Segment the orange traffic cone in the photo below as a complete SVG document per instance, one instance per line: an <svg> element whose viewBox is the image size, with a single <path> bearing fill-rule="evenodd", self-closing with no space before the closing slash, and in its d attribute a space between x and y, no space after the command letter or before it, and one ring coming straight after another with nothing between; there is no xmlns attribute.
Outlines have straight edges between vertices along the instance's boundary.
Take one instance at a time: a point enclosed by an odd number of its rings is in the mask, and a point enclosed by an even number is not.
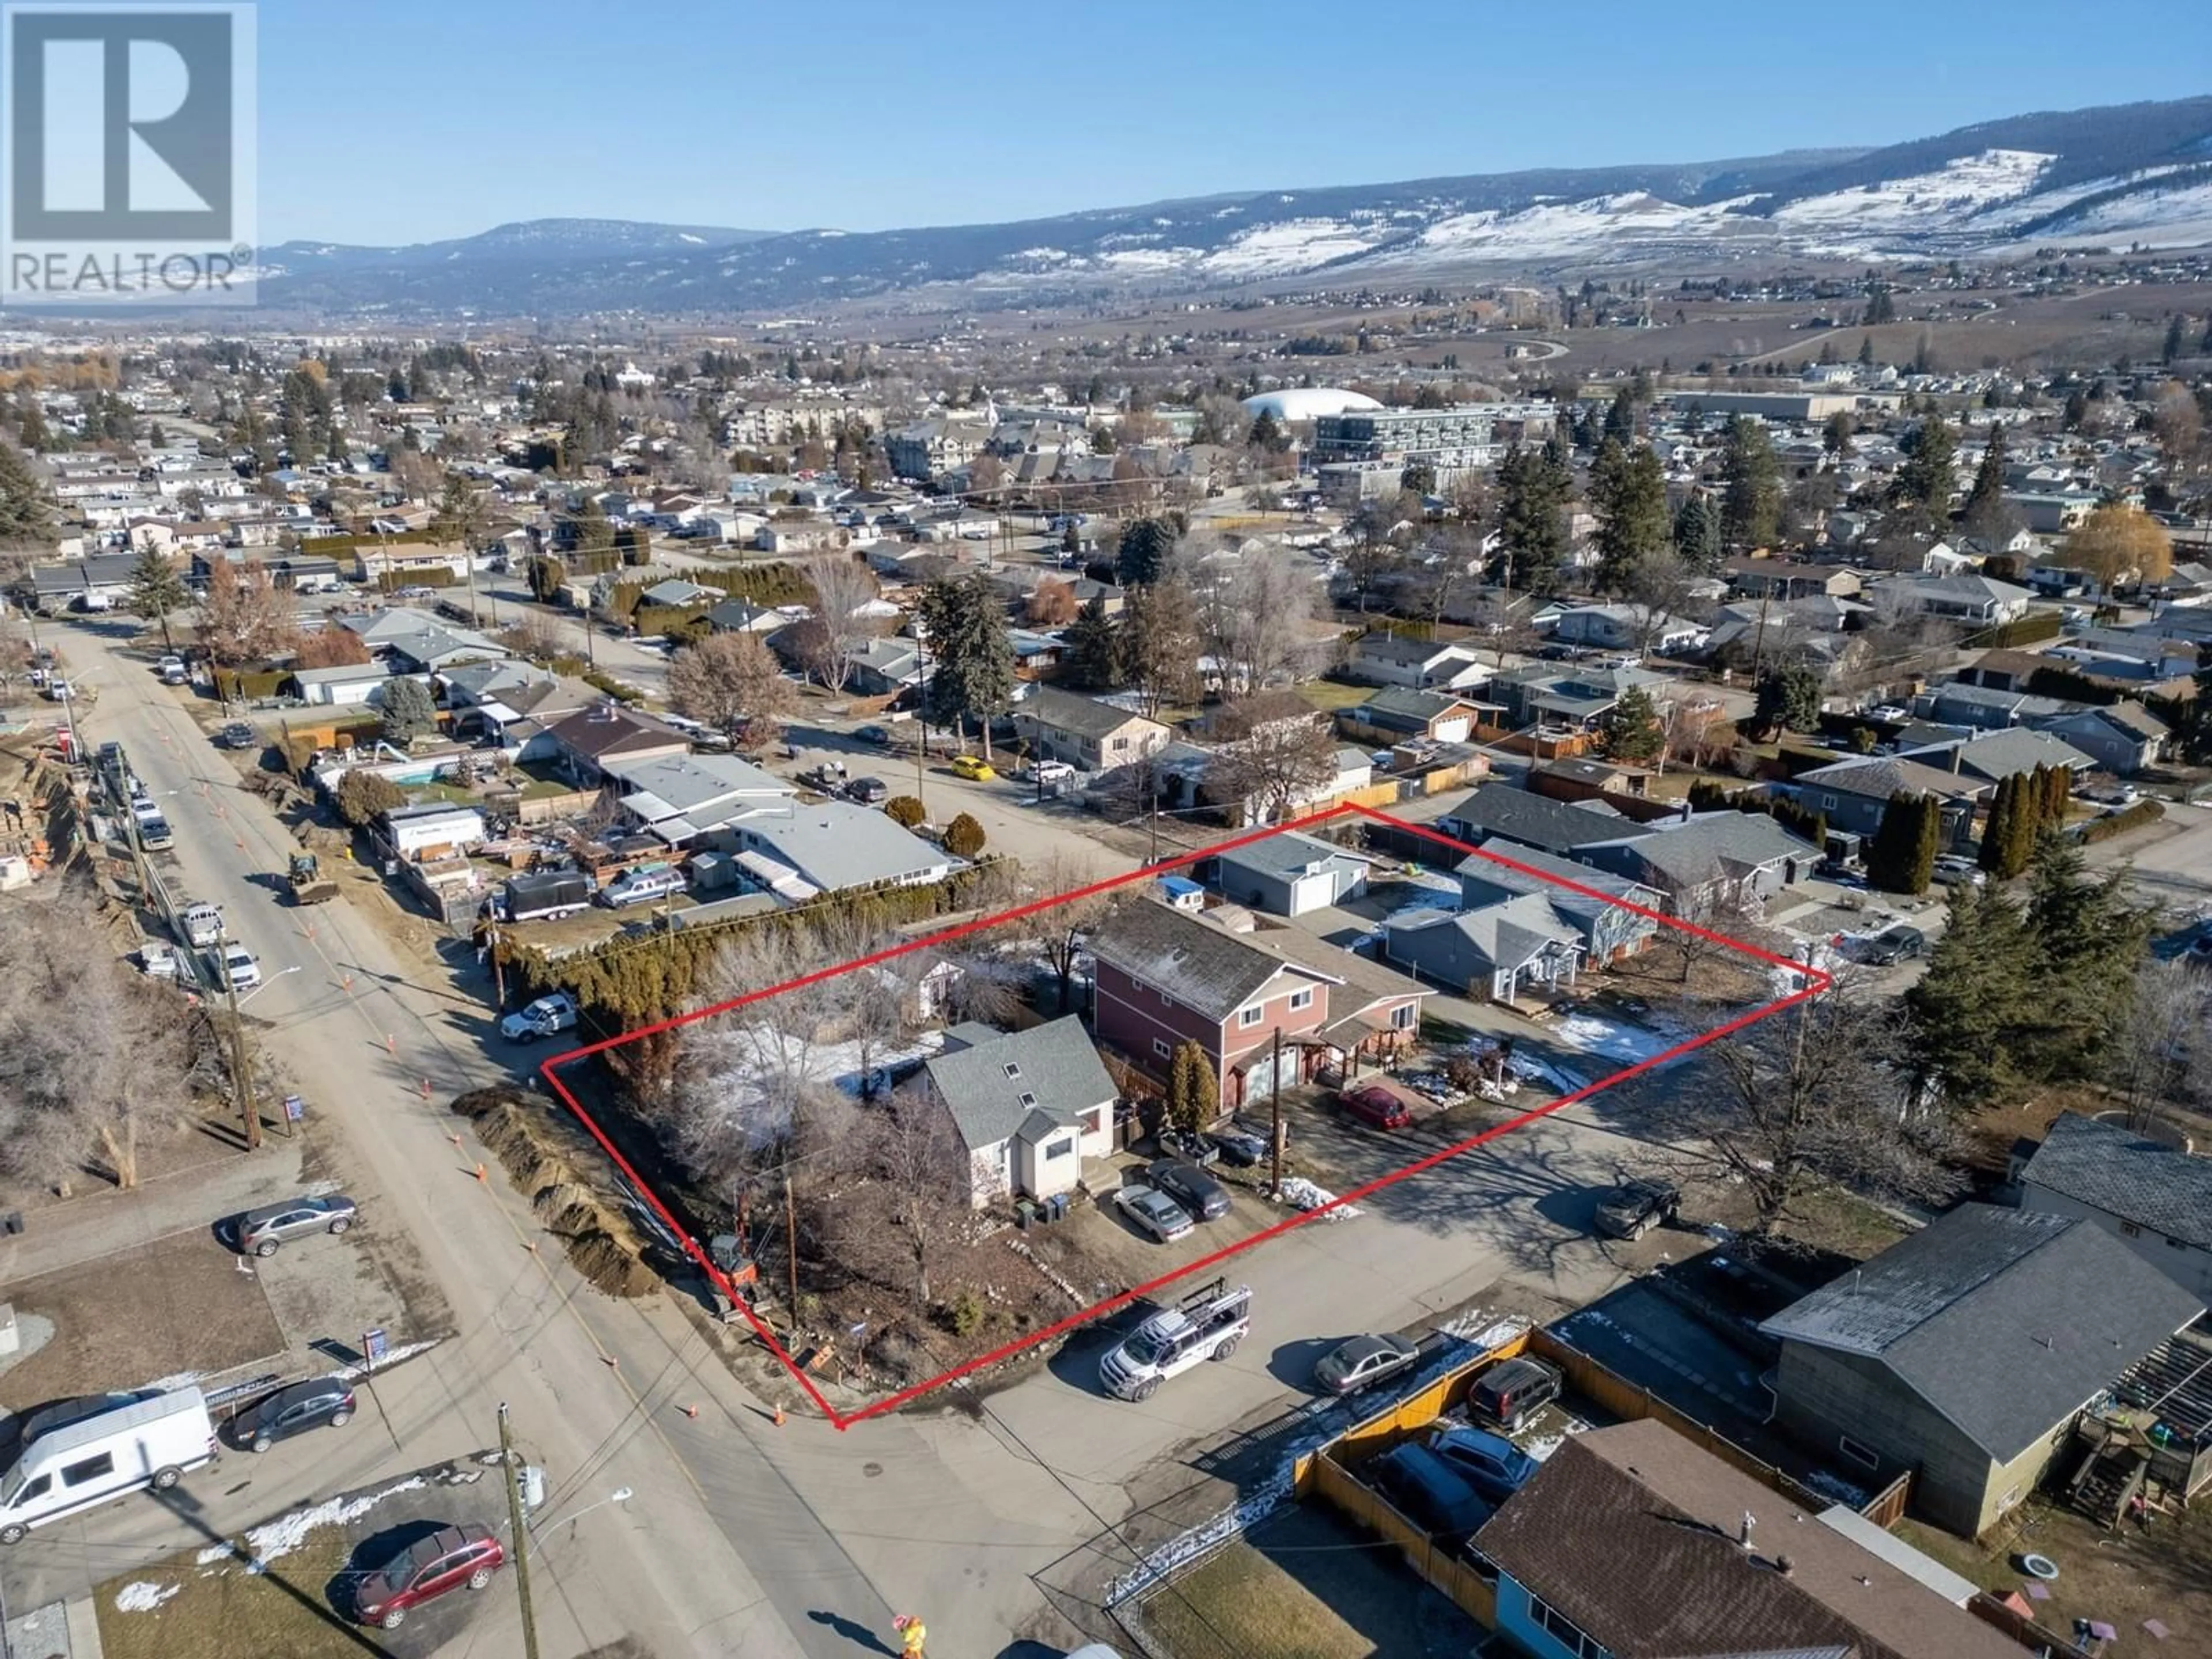
<svg viewBox="0 0 2212 1659"><path fill-rule="evenodd" d="M786 1419L785 1413L781 1404L777 1403L773 1408L772 1421L774 1425L780 1428L784 1425Z"/></svg>
<svg viewBox="0 0 2212 1659"><path fill-rule="evenodd" d="M486 1183L488 1179L486 1166L483 1162L478 1162L475 1167L475 1177L479 1183Z"/></svg>
<svg viewBox="0 0 2212 1659"><path fill-rule="evenodd" d="M699 1407L695 1403L685 1405L682 1409L684 1415L689 1419L696 1420L699 1414Z"/></svg>

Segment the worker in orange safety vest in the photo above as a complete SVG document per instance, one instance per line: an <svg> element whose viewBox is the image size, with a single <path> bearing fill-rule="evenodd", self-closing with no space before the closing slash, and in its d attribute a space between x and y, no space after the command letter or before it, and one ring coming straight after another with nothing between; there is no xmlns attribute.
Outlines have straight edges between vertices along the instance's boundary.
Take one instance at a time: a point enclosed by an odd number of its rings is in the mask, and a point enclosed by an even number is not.
<svg viewBox="0 0 2212 1659"><path fill-rule="evenodd" d="M893 1626L901 1635L902 1659L925 1659L926 1629L921 1620L915 1615L901 1614L893 1618Z"/></svg>

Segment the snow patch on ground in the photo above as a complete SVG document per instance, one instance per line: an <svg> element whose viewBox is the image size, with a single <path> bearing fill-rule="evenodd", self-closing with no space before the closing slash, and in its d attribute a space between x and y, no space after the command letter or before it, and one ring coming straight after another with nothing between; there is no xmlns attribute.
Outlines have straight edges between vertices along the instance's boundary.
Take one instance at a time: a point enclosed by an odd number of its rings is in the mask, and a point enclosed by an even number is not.
<svg viewBox="0 0 2212 1659"><path fill-rule="evenodd" d="M184 1586L180 1583L163 1585L137 1580L127 1585L117 1594L114 1605L118 1611L127 1613L155 1612L166 1601L179 1593Z"/></svg>
<svg viewBox="0 0 2212 1659"><path fill-rule="evenodd" d="M346 1525L367 1513L386 1498L399 1492L422 1488L428 1482L419 1474L369 1493L331 1499L289 1514L244 1533L240 1546L220 1544L200 1550L195 1559L201 1566L244 1557L250 1574L265 1571L268 1564L300 1548L311 1533L322 1527Z"/></svg>
<svg viewBox="0 0 2212 1659"><path fill-rule="evenodd" d="M1678 1045L1686 1034L1674 1030L1632 1025L1579 1010L1545 1027L1547 1034L1566 1047L1626 1066L1646 1060Z"/></svg>
<svg viewBox="0 0 2212 1659"><path fill-rule="evenodd" d="M1529 1328L1530 1321L1519 1316L1499 1316L1488 1310L1471 1308L1437 1327L1438 1332L1458 1338L1477 1350L1486 1351L1504 1345Z"/></svg>
<svg viewBox="0 0 2212 1659"><path fill-rule="evenodd" d="M1338 1204L1334 1194L1304 1178L1293 1176L1284 1180L1277 1196L1279 1201L1286 1202L1302 1212L1323 1211L1322 1220L1332 1223L1356 1217L1363 1212L1356 1205Z"/></svg>
<svg viewBox="0 0 2212 1659"><path fill-rule="evenodd" d="M762 1105L769 1097L770 1080L789 1078L802 1085L828 1085L856 1097L862 1094L865 1045L858 1042L810 1042L785 1032L768 1020L720 1030L712 1034L696 1079L711 1084L732 1114L747 1112ZM880 1084L890 1074L914 1067L942 1050L945 1033L934 1030L901 1043L874 1043L872 1060Z"/></svg>
<svg viewBox="0 0 2212 1659"><path fill-rule="evenodd" d="M1561 1425L1558 1432L1534 1436L1518 1443L1521 1451L1540 1462L1545 1461L1559 1449L1567 1437L1586 1432L1592 1425L1581 1419L1569 1418Z"/></svg>
<svg viewBox="0 0 2212 1659"><path fill-rule="evenodd" d="M1202 259L1203 269L1215 276L1243 276L1287 273L1307 270L1336 258L1363 252L1373 246L1376 239L1343 222L1328 218L1296 218L1263 225L1237 235Z"/></svg>
<svg viewBox="0 0 2212 1659"><path fill-rule="evenodd" d="M1777 209L1771 217L1777 225L1800 229L1833 228L1879 234L1940 229L1958 222L1969 213L2027 195L2056 156L2039 152L1995 149L1952 161L1936 171L1806 198Z"/></svg>
<svg viewBox="0 0 2212 1659"><path fill-rule="evenodd" d="M394 1364L416 1356L438 1346L441 1340L434 1338L389 1349L385 1357L374 1369L378 1372L387 1370ZM333 1374L350 1380L371 1374L371 1368L365 1363L359 1365L339 1366Z"/></svg>

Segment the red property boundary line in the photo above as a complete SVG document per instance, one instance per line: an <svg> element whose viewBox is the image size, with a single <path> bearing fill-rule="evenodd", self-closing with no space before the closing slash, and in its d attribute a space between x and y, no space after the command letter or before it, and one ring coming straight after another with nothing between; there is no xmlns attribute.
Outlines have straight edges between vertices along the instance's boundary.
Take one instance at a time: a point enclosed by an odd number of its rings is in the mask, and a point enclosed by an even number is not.
<svg viewBox="0 0 2212 1659"><path fill-rule="evenodd" d="M1468 846L1432 830L1370 808L1343 805L1227 839L1188 854L969 922L553 1056L540 1065L541 1075L696 1263L725 1293L825 1419L839 1430L896 1410L917 1398L1200 1273L1238 1254L1533 1123L1828 990L1833 977L1821 969L1531 866L1506 855ZM933 948L1069 902L1148 880L1228 850L1348 817L1359 817L1423 838L1461 856L1474 856L1699 937L1798 976L1799 988L1629 1066L1369 1181L1316 1209L1291 1216L1255 1234L853 1413L836 1411L563 1082L561 1069L606 1050L916 951Z"/></svg>

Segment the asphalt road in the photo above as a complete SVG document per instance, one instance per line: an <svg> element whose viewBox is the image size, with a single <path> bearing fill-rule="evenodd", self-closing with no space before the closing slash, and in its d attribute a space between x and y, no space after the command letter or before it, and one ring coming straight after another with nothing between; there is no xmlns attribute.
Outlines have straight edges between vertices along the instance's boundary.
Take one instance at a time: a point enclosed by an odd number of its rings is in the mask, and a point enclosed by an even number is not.
<svg viewBox="0 0 2212 1659"><path fill-rule="evenodd" d="M924 1611L951 1652L994 1656L1045 1613L1033 1576L1136 1509L1139 1482L1188 1481L1194 1453L1229 1427L1299 1400L1315 1350L1358 1331L1401 1328L1480 1297L1503 1279L1565 1302L1587 1299L1620 1281L1623 1258L1587 1233L1589 1194L1618 1164L1621 1127L1565 1114L1379 1194L1358 1219L1304 1227L1236 1260L1255 1296L1255 1338L1232 1361L1177 1378L1146 1407L1102 1398L1082 1350L995 1394L981 1410L945 1409L871 1420L842 1435L798 1416L779 1430L675 1312L659 1303L613 1304L585 1291L561 1261L525 1248L539 1230L504 1182L471 1179L474 1147L454 1148L434 1100L509 1074L472 973L425 981L344 902L302 914L283 907L270 884L294 843L144 664L71 629L73 653L97 667L102 700L84 719L87 742L117 737L169 808L187 893L216 901L274 978L251 1008L271 1024L264 1040L301 1093L344 1134L339 1174L364 1199L368 1224L408 1228L452 1302L459 1336L378 1385L392 1437L319 1437L257 1460L244 1480L189 1482L206 1511L191 1520L132 1503L40 1534L6 1561L12 1605L30 1588L64 1592L290 1505L489 1443L499 1399L554 1485L540 1609L549 1659L634 1632L657 1654L856 1656L885 1638L894 1607ZM1061 847L1098 870L1127 867L1057 810L1028 804L1013 784L969 785L934 769L927 778L933 816L969 806L995 840L1029 858ZM1427 1146L1357 1136L1347 1144L1354 1176L1399 1165ZM512 1597L486 1603L480 1632L503 1643L514 1618ZM624 1486L637 1496L557 1523Z"/></svg>
<svg viewBox="0 0 2212 1659"><path fill-rule="evenodd" d="M509 1401L517 1436L550 1473L554 1519L629 1486L638 1496L551 1530L538 1577L540 1632L548 1655L574 1653L633 1632L656 1654L850 1656L856 1645L830 1619L887 1632L890 1607L759 1450L766 1420L681 1316L659 1303L615 1304L590 1294L555 1253L528 1249L540 1231L503 1180L474 1181L475 1147L455 1148L439 1104L464 1089L507 1075L478 1045L488 1011L447 986L415 984L374 927L342 902L301 914L283 906L270 882L295 843L143 663L79 628L70 645L81 663L106 652L98 705L79 714L85 742L120 739L150 788L167 800L184 891L222 904L231 927L273 977L251 1001L272 1058L316 1112L343 1133L337 1172L363 1200L365 1225L405 1227L450 1300L459 1334L376 1384L389 1436L356 1431L294 1443L241 1470L234 1461L187 1484L194 1510L126 1502L40 1532L6 1559L10 1604L26 1607L319 1496L496 1443L495 1405ZM486 1601L481 1631L503 1647L518 1615L511 1595Z"/></svg>

